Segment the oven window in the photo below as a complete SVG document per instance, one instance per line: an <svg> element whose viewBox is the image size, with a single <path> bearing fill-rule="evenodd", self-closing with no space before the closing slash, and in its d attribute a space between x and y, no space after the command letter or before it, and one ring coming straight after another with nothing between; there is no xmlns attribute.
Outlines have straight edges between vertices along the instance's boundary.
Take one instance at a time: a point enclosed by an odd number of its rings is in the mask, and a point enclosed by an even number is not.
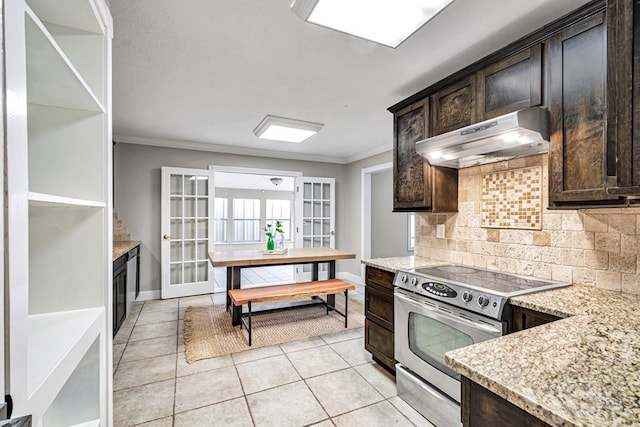
<svg viewBox="0 0 640 427"><path fill-rule="evenodd" d="M409 348L417 356L442 372L454 378L459 380L460 375L445 365L444 354L449 351L464 347L474 343L472 337L447 324L415 312L409 312Z"/></svg>

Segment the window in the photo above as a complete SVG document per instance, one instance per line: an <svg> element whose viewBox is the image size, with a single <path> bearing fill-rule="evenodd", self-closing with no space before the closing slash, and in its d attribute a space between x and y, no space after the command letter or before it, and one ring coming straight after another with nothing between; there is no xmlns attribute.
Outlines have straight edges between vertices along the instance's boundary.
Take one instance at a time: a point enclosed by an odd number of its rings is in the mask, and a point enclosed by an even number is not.
<svg viewBox="0 0 640 427"><path fill-rule="evenodd" d="M275 225L276 221L281 221L283 225L282 227L285 241L291 241L291 200L280 200L266 199L266 223Z"/></svg>
<svg viewBox="0 0 640 427"><path fill-rule="evenodd" d="M408 212L408 222L407 220L408 226L408 251L414 251L415 247L415 228L416 230L415 221L415 214L414 212L410 212L409 214Z"/></svg>
<svg viewBox="0 0 640 427"><path fill-rule="evenodd" d="M233 222L234 242L259 242L261 237L260 228L260 199L233 199Z"/></svg>
<svg viewBox="0 0 640 427"><path fill-rule="evenodd" d="M214 223L215 243L227 243L228 208L228 198L215 198L214 203Z"/></svg>

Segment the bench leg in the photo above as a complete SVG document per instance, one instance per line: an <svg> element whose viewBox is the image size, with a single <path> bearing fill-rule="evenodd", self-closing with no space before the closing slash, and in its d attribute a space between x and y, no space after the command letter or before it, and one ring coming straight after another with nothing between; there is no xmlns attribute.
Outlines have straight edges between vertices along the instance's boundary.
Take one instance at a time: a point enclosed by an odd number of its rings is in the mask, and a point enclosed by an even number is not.
<svg viewBox="0 0 640 427"><path fill-rule="evenodd" d="M251 319L252 313L252 305L250 300L248 303L248 338L249 346L253 345L252 344L252 317Z"/></svg>
<svg viewBox="0 0 640 427"><path fill-rule="evenodd" d="M344 295L345 293L345 328L347 328L348 314L348 290L345 290Z"/></svg>

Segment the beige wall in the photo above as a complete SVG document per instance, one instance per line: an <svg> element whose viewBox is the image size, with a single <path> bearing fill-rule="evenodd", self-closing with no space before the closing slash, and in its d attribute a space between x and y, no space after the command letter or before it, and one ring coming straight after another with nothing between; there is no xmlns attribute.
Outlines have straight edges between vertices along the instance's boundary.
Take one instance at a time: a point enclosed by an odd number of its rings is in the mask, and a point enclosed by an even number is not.
<svg viewBox="0 0 640 427"><path fill-rule="evenodd" d="M548 193L547 154L459 170L459 212L455 214L419 214L416 223L417 230L416 255L443 261L570 282L603 288L640 294L640 208L616 208L569 210L548 210ZM542 166L543 175L542 190L542 226L540 230L530 230L482 228L482 176L495 171L517 169L529 166ZM445 224L445 239L436 239L436 224Z"/></svg>
<svg viewBox="0 0 640 427"><path fill-rule="evenodd" d="M388 170L371 175L371 258L379 258L401 256L412 256L414 251L408 251L408 214L405 212L393 212L393 170Z"/></svg>

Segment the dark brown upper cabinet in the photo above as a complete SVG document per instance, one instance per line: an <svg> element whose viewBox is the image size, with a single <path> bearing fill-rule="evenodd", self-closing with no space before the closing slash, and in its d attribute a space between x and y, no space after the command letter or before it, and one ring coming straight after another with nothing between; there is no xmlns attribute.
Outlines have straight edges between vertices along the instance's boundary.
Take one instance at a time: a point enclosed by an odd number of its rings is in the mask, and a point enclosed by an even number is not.
<svg viewBox="0 0 640 427"><path fill-rule="evenodd" d="M542 104L542 46L538 44L488 66L477 73L478 90L477 97L477 121L482 121L525 108Z"/></svg>
<svg viewBox="0 0 640 427"><path fill-rule="evenodd" d="M458 82L447 86L431 96L433 104L433 130L432 135L434 136L464 127L477 122L476 105L476 80L475 75L470 75Z"/></svg>
<svg viewBox="0 0 640 427"><path fill-rule="evenodd" d="M458 175L457 170L430 166L428 162L415 151L415 143L429 136L429 97L395 112L394 117L394 185L394 211L412 211L453 212L457 211Z"/></svg>
<svg viewBox="0 0 640 427"><path fill-rule="evenodd" d="M547 44L549 92L551 119L549 158L549 195L551 208L573 208L591 206L618 206L628 204L624 195L632 195L634 182L633 173L634 166L631 117L632 107L632 93L631 26L626 20L624 11L633 7L631 2L613 1L608 3L606 10L589 17L565 29L551 38Z"/></svg>

